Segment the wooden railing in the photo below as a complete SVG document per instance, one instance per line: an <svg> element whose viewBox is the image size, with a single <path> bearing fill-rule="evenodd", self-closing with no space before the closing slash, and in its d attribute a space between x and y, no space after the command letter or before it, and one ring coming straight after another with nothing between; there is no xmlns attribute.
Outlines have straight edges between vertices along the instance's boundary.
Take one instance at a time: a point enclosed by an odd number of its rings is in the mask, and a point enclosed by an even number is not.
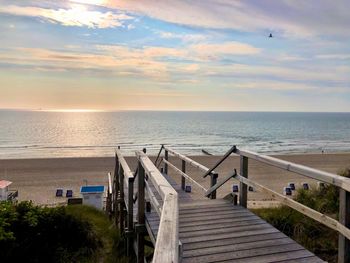
<svg viewBox="0 0 350 263"><path fill-rule="evenodd" d="M175 172L181 175L181 187L184 191L185 189L186 179L190 181L195 185L200 188L201 191L207 192L208 190L190 177L186 172L186 164L188 164L192 166L205 173L209 172L209 168L199 163L188 157L177 152L169 147L162 145L161 150L163 149L165 153L164 152L164 157L162 160L164 163L164 173L168 175L168 167L172 168ZM179 169L169 162L169 153L178 158L182 161L182 168L181 170ZM207 174L211 177L210 186L212 187L217 184L218 173L214 171L214 169ZM216 199L216 191L212 191L208 196L212 199Z"/></svg>
<svg viewBox="0 0 350 263"><path fill-rule="evenodd" d="M114 177L114 194L115 219L116 225L119 226L119 229L124 230L127 238L127 256L131 255L133 247L134 224L133 219L134 215L133 210L134 201L133 203L134 187L134 176L131 170L121 152L119 148L116 151L116 167ZM119 190L119 197L117 195ZM123 219L126 217L126 220Z"/></svg>
<svg viewBox="0 0 350 263"><path fill-rule="evenodd" d="M148 157L142 152L137 152L136 154L138 161L138 223L144 224L144 216L145 204L144 200L145 192L145 188L152 203L160 218L160 223L157 236L153 258L153 263L161 263L170 262L177 263L179 260L179 221L178 198L177 193ZM149 186L148 181L149 179L159 194L163 202L162 207L158 202ZM148 180L144 180L147 174Z"/></svg>
<svg viewBox="0 0 350 263"><path fill-rule="evenodd" d="M144 247L146 243L144 237L146 233L145 214L145 206L146 200L149 200L160 217L160 223L156 240L154 240L155 246L152 263L175 263L179 262L179 237L178 200L177 193L163 176L144 152L136 152L136 156L138 161L138 165L135 173L132 172L121 152L119 148L116 151L116 166L113 183L114 189L113 189L115 204L114 203L116 224L120 229L124 231L127 239L127 255L131 255L133 248L136 253L137 258L137 262L144 263ZM152 184L161 197L162 204L159 203L149 185ZM136 222L134 225L134 205L137 201L137 207ZM137 180L136 190L137 198L136 202L134 198L134 186L135 180Z"/></svg>
<svg viewBox="0 0 350 263"><path fill-rule="evenodd" d="M204 177L216 168L233 153L239 155L240 161L240 173L235 170L229 174L205 193L209 195L227 182L231 178L237 179L240 183L239 204L244 207L247 207L247 186L252 186L257 190L269 195L280 202L313 219L338 232L339 233L338 258L338 263L350 262L350 203L350 178L343 177L338 175L322 171L269 156L261 155L250 151L246 151L238 149L234 146L210 169L203 175ZM339 221L297 202L294 200L272 190L248 178L248 161L250 158L259 162L285 170L335 186L340 187Z"/></svg>

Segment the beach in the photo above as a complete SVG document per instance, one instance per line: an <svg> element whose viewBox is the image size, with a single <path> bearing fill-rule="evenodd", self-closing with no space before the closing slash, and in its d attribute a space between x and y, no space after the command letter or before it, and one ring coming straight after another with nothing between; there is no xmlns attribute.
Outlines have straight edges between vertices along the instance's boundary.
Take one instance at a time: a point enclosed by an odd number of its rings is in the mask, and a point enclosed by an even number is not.
<svg viewBox="0 0 350 263"><path fill-rule="evenodd" d="M86 184L93 185L103 185L107 186L108 182L107 172L114 172L114 157L85 157L83 158L61 158L39 159L6 159L0 160L0 179L14 182L9 189L15 189L19 191L19 200L31 200L36 203L50 205L65 202L66 197L55 198L56 188L71 189L75 197L80 197L80 187ZM248 170L250 178L271 189L282 194L283 187L289 182L297 183L297 187L301 187L301 183L306 182L310 183L311 187L316 187L316 181L296 174L285 171L250 160ZM329 172L336 173L350 167L350 153L337 153L335 154L309 154L279 155L273 156L281 159ZM249 192L248 198L250 207L261 207L274 205L270 197L257 192ZM239 157L233 156L227 160L216 170L219 174L219 179L225 176L236 168L239 172ZM197 169L187 165L186 173L206 188L209 187L210 177L202 178L202 172ZM208 167L213 166L220 156L190 156L196 161ZM217 197L222 198L231 192L232 184L237 183L232 179L218 190ZM192 195L194 199L198 199L203 198L203 191L192 183L187 183L192 186ZM136 157L125 157L133 171L136 166ZM181 180L179 175L169 168L169 173L178 183ZM174 157L170 157L170 161L178 167L182 167L180 161Z"/></svg>

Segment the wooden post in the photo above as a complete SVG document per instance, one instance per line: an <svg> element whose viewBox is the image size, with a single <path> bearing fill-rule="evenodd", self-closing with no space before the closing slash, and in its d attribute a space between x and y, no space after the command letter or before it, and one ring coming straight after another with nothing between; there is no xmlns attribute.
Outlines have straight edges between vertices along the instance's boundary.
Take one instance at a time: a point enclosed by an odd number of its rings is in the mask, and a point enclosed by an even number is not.
<svg viewBox="0 0 350 263"><path fill-rule="evenodd" d="M114 197L114 204L113 202L115 217L115 226L118 227L119 211L118 199L119 185L119 177L120 165L117 154L116 155L115 167L114 176L114 192L113 190Z"/></svg>
<svg viewBox="0 0 350 263"><path fill-rule="evenodd" d="M212 188L215 184L216 186L218 175L217 173L212 173L211 175L210 173L211 179L211 186ZM217 190L213 191L211 195L210 194L210 199L216 199L216 191Z"/></svg>
<svg viewBox="0 0 350 263"><path fill-rule="evenodd" d="M340 189L339 204L339 222L345 226L349 228L350 226L350 193L342 189ZM340 234L339 233L338 250L338 263L349 263L350 261L350 242L347 238Z"/></svg>
<svg viewBox="0 0 350 263"><path fill-rule="evenodd" d="M140 263L144 263L144 238L145 218L145 188L144 190L145 184L144 179L145 175L145 171L140 161L138 164L138 200L137 229L136 228L137 236L137 262Z"/></svg>
<svg viewBox="0 0 350 263"><path fill-rule="evenodd" d="M165 162L164 167L164 173L167 174L168 174L168 166ZM165 150L165 160L168 161L168 152L169 151Z"/></svg>
<svg viewBox="0 0 350 263"><path fill-rule="evenodd" d="M119 190L120 194L119 205L119 227L121 232L124 231L124 171L123 167L120 167L119 178Z"/></svg>
<svg viewBox="0 0 350 263"><path fill-rule="evenodd" d="M181 181L181 186L182 190L185 190L185 187L186 181L184 176L182 176ZM186 173L186 163L183 159L182 161L182 172L185 173Z"/></svg>
<svg viewBox="0 0 350 263"><path fill-rule="evenodd" d="M127 256L131 256L133 248L133 237L134 233L133 218L133 202L134 178L129 178L128 183L128 205L127 224Z"/></svg>
<svg viewBox="0 0 350 263"><path fill-rule="evenodd" d="M240 205L243 207L247 208L247 193L248 195L247 189L247 185L241 182L240 183L240 199L239 197ZM240 175L243 177L248 178L248 158L244 156L241 155L240 158Z"/></svg>

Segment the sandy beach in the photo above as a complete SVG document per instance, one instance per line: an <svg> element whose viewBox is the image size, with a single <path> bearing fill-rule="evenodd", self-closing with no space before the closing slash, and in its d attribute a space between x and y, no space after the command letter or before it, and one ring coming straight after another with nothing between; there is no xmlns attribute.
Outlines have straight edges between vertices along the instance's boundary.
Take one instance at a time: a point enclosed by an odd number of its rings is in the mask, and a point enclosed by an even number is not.
<svg viewBox="0 0 350 263"><path fill-rule="evenodd" d="M19 200L32 200L36 203L41 204L53 204L59 202L64 202L67 198L55 198L55 191L57 188L72 189L75 197L80 197L80 187L86 183L93 185L101 184L107 186L107 172L114 172L114 158L97 158L67 158L45 159L6 159L0 160L0 179L12 181L11 189L17 189L19 192ZM278 192L282 193L282 189L289 182L295 182L299 188L302 182L308 182L312 187L316 187L316 181L285 171L253 161L249 161L249 178L253 179L262 184ZM275 156L281 159L305 165L328 172L336 173L350 167L350 153L338 153L336 154L313 154L281 155ZM257 192L249 192L249 207L261 207L265 204L274 205L270 198ZM219 173L219 178L231 172L234 168L239 169L239 160L237 156L232 156L221 165L217 170ZM187 173L194 179L205 187L209 188L209 178L202 179L202 172L187 165ZM221 156L193 156L192 158L210 168ZM218 190L218 198L223 197L231 191L232 184L237 183L232 179ZM203 198L203 193L199 188L192 184L192 192L195 199ZM136 166L136 158L127 156L127 160L133 170ZM170 158L170 161L174 163L177 167L181 167L179 159L174 158ZM181 178L171 170L169 170L172 177L179 182Z"/></svg>

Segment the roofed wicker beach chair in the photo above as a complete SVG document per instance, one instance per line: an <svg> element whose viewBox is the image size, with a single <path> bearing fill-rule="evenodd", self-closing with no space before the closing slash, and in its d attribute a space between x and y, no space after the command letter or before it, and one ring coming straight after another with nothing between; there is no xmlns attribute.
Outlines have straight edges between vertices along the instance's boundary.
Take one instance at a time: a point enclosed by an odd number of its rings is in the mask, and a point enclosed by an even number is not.
<svg viewBox="0 0 350 263"><path fill-rule="evenodd" d="M66 193L66 197L72 197L73 195L73 191L71 190L67 190Z"/></svg>
<svg viewBox="0 0 350 263"><path fill-rule="evenodd" d="M63 189L56 189L56 197L62 197L63 195Z"/></svg>

